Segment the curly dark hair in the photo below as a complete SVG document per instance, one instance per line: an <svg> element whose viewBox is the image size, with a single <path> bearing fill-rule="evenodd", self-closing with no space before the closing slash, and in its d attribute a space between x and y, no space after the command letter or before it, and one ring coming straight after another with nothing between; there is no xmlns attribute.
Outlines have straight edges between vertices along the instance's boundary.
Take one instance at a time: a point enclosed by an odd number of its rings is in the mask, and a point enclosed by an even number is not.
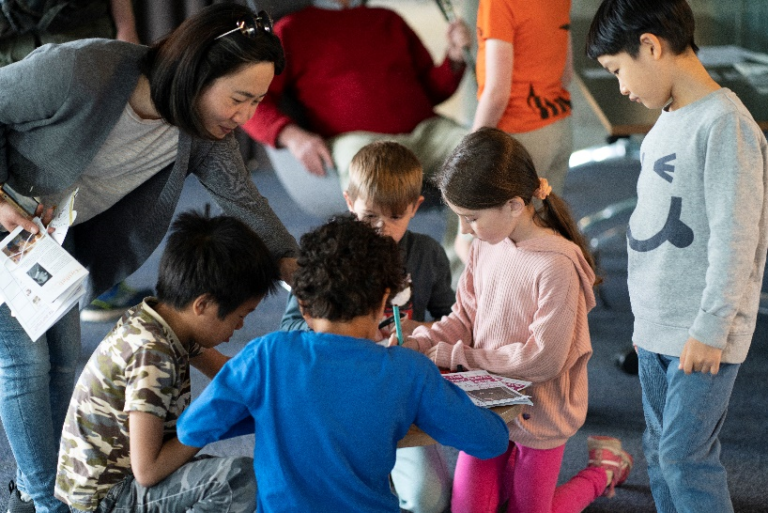
<svg viewBox="0 0 768 513"><path fill-rule="evenodd" d="M293 292L302 306L304 312L313 318L334 321L349 321L356 317L373 313L379 307L388 288L393 296L404 281L404 271L398 246L392 238L381 235L373 228L350 215L332 217L328 222L301 237L297 271L294 275Z"/></svg>

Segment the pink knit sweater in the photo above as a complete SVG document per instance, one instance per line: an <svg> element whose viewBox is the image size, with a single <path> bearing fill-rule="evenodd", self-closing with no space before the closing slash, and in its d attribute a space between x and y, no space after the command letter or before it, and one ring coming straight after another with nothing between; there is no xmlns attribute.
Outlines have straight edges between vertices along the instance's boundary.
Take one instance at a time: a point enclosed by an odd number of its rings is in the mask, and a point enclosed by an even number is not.
<svg viewBox="0 0 768 513"><path fill-rule="evenodd" d="M431 329L419 326L410 339L417 341L419 351L427 354L440 367L455 370L460 364L467 370L484 369L490 372L531 381L530 393L534 405L524 407L525 416L519 416L510 426L510 440L531 448L546 449L560 446L581 427L586 417L588 397L587 363L592 353L586 313L595 306L593 287L595 276L577 245L560 236L552 235L533 239L517 244L508 239L494 245L477 240L473 242L467 267L459 282L456 301L452 313L433 325Z"/></svg>

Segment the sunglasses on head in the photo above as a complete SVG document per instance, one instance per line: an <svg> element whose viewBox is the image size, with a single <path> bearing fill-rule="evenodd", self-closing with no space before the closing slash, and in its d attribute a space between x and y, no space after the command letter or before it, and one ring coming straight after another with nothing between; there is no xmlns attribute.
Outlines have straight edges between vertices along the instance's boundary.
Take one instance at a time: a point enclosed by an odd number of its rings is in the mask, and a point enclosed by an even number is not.
<svg viewBox="0 0 768 513"><path fill-rule="evenodd" d="M267 12L262 10L258 12L256 16L248 16L244 19L237 22L236 27L216 37L214 41L239 31L243 35L250 38L255 38L257 31L262 31L268 33L272 33L273 29L272 19Z"/></svg>

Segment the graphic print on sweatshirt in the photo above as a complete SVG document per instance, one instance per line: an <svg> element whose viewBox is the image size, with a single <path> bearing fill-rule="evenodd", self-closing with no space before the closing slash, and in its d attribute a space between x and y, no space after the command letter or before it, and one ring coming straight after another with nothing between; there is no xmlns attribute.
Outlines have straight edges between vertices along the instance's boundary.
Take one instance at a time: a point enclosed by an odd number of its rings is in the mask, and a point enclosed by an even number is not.
<svg viewBox="0 0 768 513"><path fill-rule="evenodd" d="M630 226L627 230L628 243L631 249L638 252L648 252L656 249L668 240L676 248L684 248L692 244L694 237L693 230L681 221L683 197L671 196L671 201L665 224L659 232L647 239L643 240L635 239L632 235ZM676 152L654 161L653 171L662 179L672 184L674 177L675 168L673 162L676 158Z"/></svg>

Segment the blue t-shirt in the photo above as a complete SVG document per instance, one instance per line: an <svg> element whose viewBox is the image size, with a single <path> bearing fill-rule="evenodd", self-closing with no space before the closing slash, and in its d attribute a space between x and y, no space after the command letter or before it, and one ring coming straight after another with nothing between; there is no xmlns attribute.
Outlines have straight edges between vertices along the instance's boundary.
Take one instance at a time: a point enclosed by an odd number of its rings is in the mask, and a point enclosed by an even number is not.
<svg viewBox="0 0 768 513"><path fill-rule="evenodd" d="M314 332L295 331L273 333L252 341L218 373L214 380L180 418L177 427L180 442L197 448L228 437L255 432L254 468L258 484L258 511L262 513L306 511L336 513L399 512L398 500L391 491L388 476L394 465L397 442L405 436L411 424L415 424L442 444L453 446L479 458L490 458L503 453L508 447L508 432L504 421L492 412L476 407L462 390L443 379L435 365L422 354L400 347L383 348L368 340Z"/></svg>

